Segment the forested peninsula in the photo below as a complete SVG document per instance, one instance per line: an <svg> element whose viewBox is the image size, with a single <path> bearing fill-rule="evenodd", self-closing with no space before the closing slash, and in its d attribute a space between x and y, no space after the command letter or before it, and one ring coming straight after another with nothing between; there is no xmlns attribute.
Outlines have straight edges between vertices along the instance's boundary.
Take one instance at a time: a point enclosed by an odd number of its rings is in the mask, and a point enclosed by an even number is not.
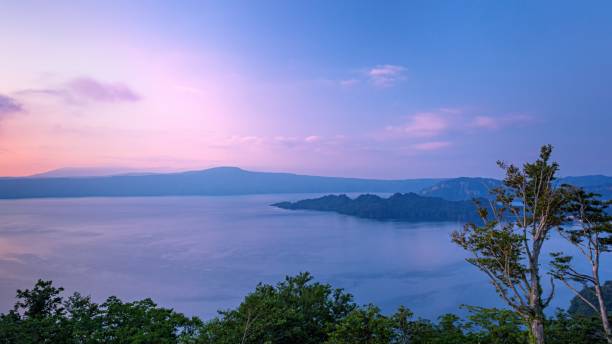
<svg viewBox="0 0 612 344"><path fill-rule="evenodd" d="M387 198L371 194L361 195L353 199L345 195L329 195L318 198L302 200L295 202L282 202L271 205L279 208L293 210L305 210L328 211L362 218L414 222L463 221L474 221L478 219L477 209L473 201L451 201L440 198L420 196L414 193L396 193Z"/></svg>

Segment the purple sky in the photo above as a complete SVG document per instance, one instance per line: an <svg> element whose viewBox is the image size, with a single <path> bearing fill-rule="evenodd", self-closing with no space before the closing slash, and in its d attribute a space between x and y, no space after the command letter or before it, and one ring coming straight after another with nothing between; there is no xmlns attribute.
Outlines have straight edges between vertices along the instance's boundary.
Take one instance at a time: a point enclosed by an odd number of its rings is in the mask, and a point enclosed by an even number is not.
<svg viewBox="0 0 612 344"><path fill-rule="evenodd" d="M7 1L0 12L2 47L0 90L0 175L27 175L64 167L167 171L236 165L248 169L326 175L389 178L473 176L498 176L495 160L519 162L535 158L541 144L554 144L562 175L611 174L612 88L612 3L603 1L584 6L574 2L433 2L423 2L235 1L195 2L140 1L122 5L105 2L63 2Z"/></svg>

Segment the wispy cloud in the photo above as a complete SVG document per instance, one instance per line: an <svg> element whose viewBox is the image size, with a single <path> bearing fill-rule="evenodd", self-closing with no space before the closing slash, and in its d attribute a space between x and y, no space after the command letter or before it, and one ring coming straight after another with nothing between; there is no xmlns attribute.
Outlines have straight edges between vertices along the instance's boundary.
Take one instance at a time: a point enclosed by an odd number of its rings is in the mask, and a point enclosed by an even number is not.
<svg viewBox="0 0 612 344"><path fill-rule="evenodd" d="M438 137L451 132L455 133L462 132L474 132L474 130L494 130L521 125L529 124L534 121L533 117L525 115L503 115L493 116L473 115L459 109L442 108L429 112L425 112L417 113L408 117L405 124L387 126L387 132L403 135L407 137L418 138L425 138Z"/></svg>
<svg viewBox="0 0 612 344"><path fill-rule="evenodd" d="M449 127L450 123L449 119L442 115L437 113L419 113L411 116L407 124L402 127L395 128L406 134L413 137L430 137L437 136L446 131Z"/></svg>
<svg viewBox="0 0 612 344"><path fill-rule="evenodd" d="M294 147L300 144L302 141L301 139L297 137L277 136L272 139L273 144L274 143L280 144L287 147Z"/></svg>
<svg viewBox="0 0 612 344"><path fill-rule="evenodd" d="M62 99L70 103L79 103L83 101L108 102L133 102L141 100L141 96L124 83L118 82L103 82L90 77L80 77L68 81L55 87L43 88L34 88L21 90L16 93L26 95L39 95L57 97Z"/></svg>
<svg viewBox="0 0 612 344"><path fill-rule="evenodd" d="M510 126L516 125L527 124L533 121L533 119L531 116L523 115L508 115L506 116L495 117L489 116L477 116L472 119L471 126L476 128L497 129Z"/></svg>
<svg viewBox="0 0 612 344"><path fill-rule="evenodd" d="M360 83L360 82L358 79L354 78L350 78L350 79L339 80L340 85L344 87L351 87L356 85Z"/></svg>
<svg viewBox="0 0 612 344"><path fill-rule="evenodd" d="M367 71L367 74L371 81L375 86L382 87L389 87L394 85L400 81L405 80L405 74L406 68L402 66L396 65L384 64L386 65L379 65L372 68Z"/></svg>
<svg viewBox="0 0 612 344"><path fill-rule="evenodd" d="M403 124L399 124L387 126L384 131L378 135L378 140L399 140L404 144L408 144L408 150L422 152L440 150L453 146L454 142L459 141L464 136L496 131L529 124L534 122L534 118L527 115L518 114L490 116L472 114L466 110L455 108L440 108L427 112L421 112L408 116Z"/></svg>
<svg viewBox="0 0 612 344"><path fill-rule="evenodd" d="M427 142L419 143L412 145L412 148L419 151L433 151L442 149L451 146L451 142L447 141L430 141L432 142Z"/></svg>
<svg viewBox="0 0 612 344"><path fill-rule="evenodd" d="M2 95L0 93L0 116L13 113L20 112L24 110L22 105L16 100L15 99L8 96Z"/></svg>
<svg viewBox="0 0 612 344"><path fill-rule="evenodd" d="M321 139L321 137L314 135L310 135L312 136L307 136L304 140L305 142L312 143L319 142Z"/></svg>
<svg viewBox="0 0 612 344"><path fill-rule="evenodd" d="M236 147L247 148L253 148L257 146L272 147L296 148L301 147L310 147L324 145L332 145L338 142L341 137L337 136L332 138L325 138L317 135L303 136L261 136L249 135L245 136L239 135L234 135L227 137L215 137L214 140L215 144L213 146L221 148Z"/></svg>
<svg viewBox="0 0 612 344"><path fill-rule="evenodd" d="M141 100L140 96L126 85L122 83L108 83L99 81L92 78L85 77L75 79L67 83L67 88L74 93L78 95L95 101L106 102L131 102Z"/></svg>

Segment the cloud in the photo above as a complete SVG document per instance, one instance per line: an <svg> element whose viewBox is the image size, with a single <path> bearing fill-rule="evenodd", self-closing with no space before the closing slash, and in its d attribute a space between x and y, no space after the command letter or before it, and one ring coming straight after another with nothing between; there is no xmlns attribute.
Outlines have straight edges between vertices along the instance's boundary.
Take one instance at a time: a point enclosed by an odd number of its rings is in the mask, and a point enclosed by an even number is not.
<svg viewBox="0 0 612 344"><path fill-rule="evenodd" d="M255 145L260 144L263 142L263 138L262 138L258 136L242 136L234 135L227 141L231 144L242 144Z"/></svg>
<svg viewBox="0 0 612 344"><path fill-rule="evenodd" d="M478 116L474 118L472 122L472 126L480 128L487 128L491 129L496 128L500 125L499 124L497 120L491 117L487 116Z"/></svg>
<svg viewBox="0 0 612 344"><path fill-rule="evenodd" d="M471 127L479 128L492 129L497 129L510 126L516 125L520 125L529 123L533 121L532 117L525 115L509 115L507 116L494 117L488 116L477 116L472 119L471 123Z"/></svg>
<svg viewBox="0 0 612 344"><path fill-rule="evenodd" d="M388 64L384 65L379 65L374 67L367 71L367 74L373 84L379 87L389 87L395 85L396 83L405 79L405 76L404 76L406 68L398 65L393 65Z"/></svg>
<svg viewBox="0 0 612 344"><path fill-rule="evenodd" d="M467 113L459 109L445 108L441 108L430 112L417 113L408 117L406 124L400 125L387 126L386 130L387 134L399 135L409 138L431 138L443 136L449 134L469 134L478 131L488 131L501 129L533 123L534 119L530 116L524 115L506 115L492 116L474 115Z"/></svg>
<svg viewBox="0 0 612 344"><path fill-rule="evenodd" d="M443 114L431 112L432 113L419 113L410 117L408 123L403 126L393 126L387 127L387 131L399 132L412 137L432 137L440 135L449 129L450 123L449 119L445 116Z"/></svg>
<svg viewBox="0 0 612 344"><path fill-rule="evenodd" d="M339 82L341 86L346 87L351 87L356 85L360 83L361 82L357 79L353 78L349 79L342 80Z"/></svg>
<svg viewBox="0 0 612 344"><path fill-rule="evenodd" d="M309 143L312 143L320 141L321 139L320 137L315 135L313 135L306 137L304 140Z"/></svg>
<svg viewBox="0 0 612 344"><path fill-rule="evenodd" d="M286 147L292 148L298 146L304 141L297 137L276 136L271 140L275 143L280 144Z"/></svg>
<svg viewBox="0 0 612 344"><path fill-rule="evenodd" d="M14 113L21 112L24 110L22 105L14 99L10 97L6 96L0 94L0 116L3 115Z"/></svg>
<svg viewBox="0 0 612 344"><path fill-rule="evenodd" d="M341 138L337 137L331 138L325 138L317 135L303 136L248 136L235 135L227 137L218 137L214 139L214 147L219 148L237 147L244 148L252 148L256 146L271 147L297 148L316 147L323 145L329 145L336 144Z"/></svg>
<svg viewBox="0 0 612 344"><path fill-rule="evenodd" d="M88 77L83 77L70 80L56 87L46 88L37 88L20 90L16 93L26 95L39 95L57 97L69 103L75 104L85 100L99 102L133 102L141 100L141 96L125 84L118 82L104 82Z"/></svg>
<svg viewBox="0 0 612 344"><path fill-rule="evenodd" d="M411 146L416 150L423 151L433 151L442 149L450 146L452 142L446 141L432 141L430 142L418 143Z"/></svg>
<svg viewBox="0 0 612 344"><path fill-rule="evenodd" d="M78 95L95 101L106 102L131 102L141 100L140 96L123 83L109 83L101 82L91 78L84 77L75 79L67 83L67 88L74 93Z"/></svg>

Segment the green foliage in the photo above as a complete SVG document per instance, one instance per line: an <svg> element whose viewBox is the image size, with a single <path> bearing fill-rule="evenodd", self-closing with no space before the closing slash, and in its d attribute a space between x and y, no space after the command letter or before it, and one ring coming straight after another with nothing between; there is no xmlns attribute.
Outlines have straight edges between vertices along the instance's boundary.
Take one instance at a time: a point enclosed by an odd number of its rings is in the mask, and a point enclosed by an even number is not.
<svg viewBox="0 0 612 344"><path fill-rule="evenodd" d="M0 316L0 344L56 343L60 344L127 343L156 344L172 343L195 344L218 343L222 344L251 343L396 344L526 344L528 336L522 317L510 310L463 306L469 314L463 319L453 314L444 314L435 322L415 317L412 311L402 306L392 315L384 315L376 305L356 306L351 295L328 285L313 282L311 274L303 273L286 279L274 286L261 284L235 309L220 312L219 316L204 323L195 317L190 319L179 313L158 306L150 299L126 303L115 297L109 297L103 304L96 304L87 296L76 293L66 299L61 296L62 289L54 287L51 282L39 281L32 290L18 291L15 308ZM578 316L559 311L555 318L546 321L546 334L548 342L566 344L601 343L605 342L598 318Z"/></svg>
<svg viewBox="0 0 612 344"><path fill-rule="evenodd" d="M303 273L293 277L288 277L282 282L275 286L263 284L258 285L255 291L247 296L237 309L220 312L219 317L207 323L203 330L203 336L208 343L321 343L326 340L329 332L340 320L344 318L356 308L352 300L352 295L345 293L340 289L334 289L328 284L312 283L312 276L308 273Z"/></svg>
<svg viewBox="0 0 612 344"><path fill-rule="evenodd" d="M159 307L150 299L126 303L115 297L108 298L106 302L100 305L93 303L89 297L84 297L76 293L64 301L61 295L63 288L55 288L50 281L39 280L32 290L18 290L16 303L14 309L5 314L0 315L0 344L65 343L118 343L167 343L190 342L196 338L201 322L196 318L190 319L169 309Z"/></svg>
<svg viewBox="0 0 612 344"><path fill-rule="evenodd" d="M401 305L398 310L391 317L394 328L394 332L393 343L401 344L414 343L425 343L433 341L436 337L436 333L434 325L430 321L422 319L414 319L414 315L413 312Z"/></svg>
<svg viewBox="0 0 612 344"><path fill-rule="evenodd" d="M68 337L69 335L66 324L65 311L62 304L62 299L60 295L63 291L63 288L57 288L53 287L51 281L46 281L38 280L33 289L17 290L17 301L12 311L5 315L0 316L0 322L3 328L0 332L7 343L69 343ZM4 330L6 328L11 330Z"/></svg>
<svg viewBox="0 0 612 344"><path fill-rule="evenodd" d="M595 317L599 314L596 312L582 300L576 295L571 301L568 313L573 316L584 317ZM604 285L602 285L602 291L604 298L606 301L606 308L609 314L612 314L612 281L606 281ZM597 304L597 300L593 287L584 287L580 292L580 294L593 304Z"/></svg>
<svg viewBox="0 0 612 344"><path fill-rule="evenodd" d="M501 162L497 163L505 171L504 185L491 191L496 198L490 204L488 209L478 205L482 224L467 223L463 229L452 234L452 240L472 255L466 260L487 275L499 296L529 325L530 339L532 343L544 343L544 310L552 300L554 288L546 298L542 294L540 260L542 249L552 229L561 226L565 220L564 206L565 202L564 194L554 183L559 166L556 162L551 162L552 146L546 145L541 148L539 157L534 163L525 163L521 168Z"/></svg>
<svg viewBox="0 0 612 344"><path fill-rule="evenodd" d="M555 319L548 320L545 328L547 340L552 343L559 344L595 344L600 343L602 344L607 342L604 335L599 318L593 317L584 317L571 315L561 310L557 310Z"/></svg>
<svg viewBox="0 0 612 344"><path fill-rule="evenodd" d="M606 212L612 202L600 200L598 195L570 185L563 185L561 190L565 199L563 208L566 218L566 226L559 228L559 234L576 247L593 268L591 272L586 274L576 271L571 264L574 257L565 255L561 252L555 252L551 254L553 259L551 263L552 269L551 274L556 278L566 283L570 281L577 282L583 285L592 285L599 282L598 270L601 253L610 252L612 248L612 216Z"/></svg>
<svg viewBox="0 0 612 344"><path fill-rule="evenodd" d="M361 195L356 198L352 199L345 195L329 195L314 199L308 199L295 202L283 202L272 205L285 209L298 209L336 212L342 214L365 218L381 220L418 221L459 221L478 220L478 215L472 201L451 201L440 198L420 196L414 193L397 193L385 198L370 194Z"/></svg>
<svg viewBox="0 0 612 344"><path fill-rule="evenodd" d="M509 310L493 308L486 308L470 306L462 306L469 311L468 321L465 327L469 334L469 337L480 343L502 344L525 343L527 339L524 322L522 318L517 314Z"/></svg>
<svg viewBox="0 0 612 344"><path fill-rule="evenodd" d="M25 318L43 318L51 316L61 316L64 312L62 305L62 299L59 295L63 292L63 288L54 288L51 281L44 281L39 279L32 290L27 289L23 290L17 290L17 298L18 300L13 309L17 312L22 312Z"/></svg>
<svg viewBox="0 0 612 344"><path fill-rule="evenodd" d="M124 303L116 297L110 297L100 307L102 315L99 319L101 326L100 331L95 332L94 338L97 342L112 343L175 343L180 336L187 337L195 332L195 326L200 323L189 319L183 315L175 312L170 309L160 308L150 299L146 299L129 303Z"/></svg>
<svg viewBox="0 0 612 344"><path fill-rule="evenodd" d="M393 332L393 325L392 320L382 315L379 308L373 305L368 305L364 307L355 309L337 324L330 336L328 343L333 344L350 344L354 343L375 344L379 344L390 343Z"/></svg>

